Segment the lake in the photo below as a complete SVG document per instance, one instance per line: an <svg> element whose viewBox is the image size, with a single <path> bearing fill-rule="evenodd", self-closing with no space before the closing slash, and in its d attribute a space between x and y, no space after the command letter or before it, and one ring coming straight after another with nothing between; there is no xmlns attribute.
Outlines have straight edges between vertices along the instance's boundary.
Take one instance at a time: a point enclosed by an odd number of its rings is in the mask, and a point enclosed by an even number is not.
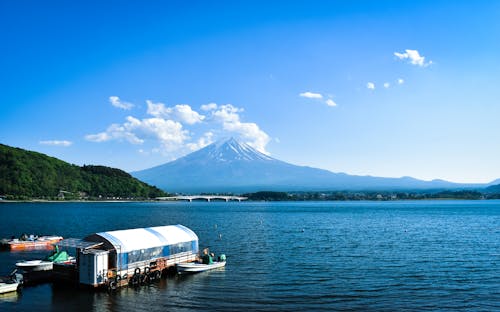
<svg viewBox="0 0 500 312"><path fill-rule="evenodd" d="M114 293L89 291L58 287L48 284L24 288L16 294L0 295L0 311L195 311L203 309L210 311L287 311L296 310L305 311L324 310L390 311L399 310L500 311L500 201L411 201L377 202L231 202L99 203L0 203L0 238L24 233L51 234L80 238L95 232L175 224L182 224L194 230L199 237L200 248L208 247L217 253L225 253L229 261L224 269L187 276L164 278L158 283L136 289L124 288ZM48 251L16 252L1 251L0 256L0 275L9 274L18 259L31 259L46 255Z"/></svg>

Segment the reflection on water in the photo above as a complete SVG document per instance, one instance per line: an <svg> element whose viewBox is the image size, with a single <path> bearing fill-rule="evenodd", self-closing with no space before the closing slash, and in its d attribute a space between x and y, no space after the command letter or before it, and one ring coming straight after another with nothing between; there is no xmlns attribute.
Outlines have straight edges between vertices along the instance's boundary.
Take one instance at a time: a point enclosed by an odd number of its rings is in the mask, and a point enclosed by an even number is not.
<svg viewBox="0 0 500 312"><path fill-rule="evenodd" d="M208 247L216 253L225 253L228 257L227 267L195 275L171 276L148 286L137 288L125 288L116 292L92 292L46 284L24 288L13 301L0 300L0 310L37 311L169 311L215 310L220 311L251 310L267 311L314 310L444 310L463 311L500 309L500 286L498 276L500 241L500 201L423 201L407 202L232 203L114 203L88 204L68 203L46 204L0 204L0 218L8 225L0 228L0 237L20 232L52 233L57 228L64 237L82 237L98 231L175 224L184 224L198 233L201 248ZM0 253L0 268L3 276L18 259L38 258L42 253ZM31 217L35 212L42 216L39 221Z"/></svg>
<svg viewBox="0 0 500 312"><path fill-rule="evenodd" d="M0 302L10 303L14 303L21 299L22 293L19 291L15 292L12 292L0 294Z"/></svg>

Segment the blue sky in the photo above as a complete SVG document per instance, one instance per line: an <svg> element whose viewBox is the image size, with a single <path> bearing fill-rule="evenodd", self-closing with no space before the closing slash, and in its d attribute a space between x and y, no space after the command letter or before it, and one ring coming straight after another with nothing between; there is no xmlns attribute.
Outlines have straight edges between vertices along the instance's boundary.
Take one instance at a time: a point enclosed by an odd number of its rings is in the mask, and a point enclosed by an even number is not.
<svg viewBox="0 0 500 312"><path fill-rule="evenodd" d="M442 179L458 182L488 182L500 177L500 62L498 57L500 49L500 2L494 1L194 1L5 1L0 2L1 47L0 52L0 143L41 152L75 164L102 164L130 171L144 169L167 162L222 138L234 136L281 160L351 174L391 177L411 176L425 180Z"/></svg>

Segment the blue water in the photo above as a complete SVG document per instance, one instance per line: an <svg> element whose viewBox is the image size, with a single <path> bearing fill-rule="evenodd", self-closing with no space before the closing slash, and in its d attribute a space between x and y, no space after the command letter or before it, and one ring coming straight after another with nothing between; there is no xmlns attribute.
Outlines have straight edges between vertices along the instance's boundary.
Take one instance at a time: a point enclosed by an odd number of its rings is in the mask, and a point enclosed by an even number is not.
<svg viewBox="0 0 500 312"><path fill-rule="evenodd" d="M399 202L336 202L224 203L220 202L170 203L0 203L0 237L7 237L23 233L54 234L80 238L95 232L181 223L193 229L200 237L200 247L209 246L213 251L226 253L229 261L225 269L202 273L194 276L165 278L161 282L137 289L125 288L115 293L82 291L45 284L22 289L19 293L0 297L0 311L138 311L191 311L203 309L217 311L307 311L320 310L391 311L398 310L500 311L500 201L403 201ZM0 274L6 275L18 259L36 258L47 253L42 251L13 253L0 251Z"/></svg>

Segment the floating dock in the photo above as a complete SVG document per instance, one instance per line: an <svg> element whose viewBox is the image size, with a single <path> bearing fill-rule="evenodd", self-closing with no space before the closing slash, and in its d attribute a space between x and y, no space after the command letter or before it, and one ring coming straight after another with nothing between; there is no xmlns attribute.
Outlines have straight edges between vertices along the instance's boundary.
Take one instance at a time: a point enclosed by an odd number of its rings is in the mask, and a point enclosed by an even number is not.
<svg viewBox="0 0 500 312"><path fill-rule="evenodd" d="M161 277L164 272L179 263L193 262L197 259L199 248L197 235L190 229L182 225L164 226L132 229L95 233L83 239L65 239L57 244L62 248L74 248L76 252L76 258L74 262L68 263L54 263L53 270L53 277L55 282L67 282L81 286L93 288L102 288L115 289L119 287L129 285L136 286L148 283Z"/></svg>

